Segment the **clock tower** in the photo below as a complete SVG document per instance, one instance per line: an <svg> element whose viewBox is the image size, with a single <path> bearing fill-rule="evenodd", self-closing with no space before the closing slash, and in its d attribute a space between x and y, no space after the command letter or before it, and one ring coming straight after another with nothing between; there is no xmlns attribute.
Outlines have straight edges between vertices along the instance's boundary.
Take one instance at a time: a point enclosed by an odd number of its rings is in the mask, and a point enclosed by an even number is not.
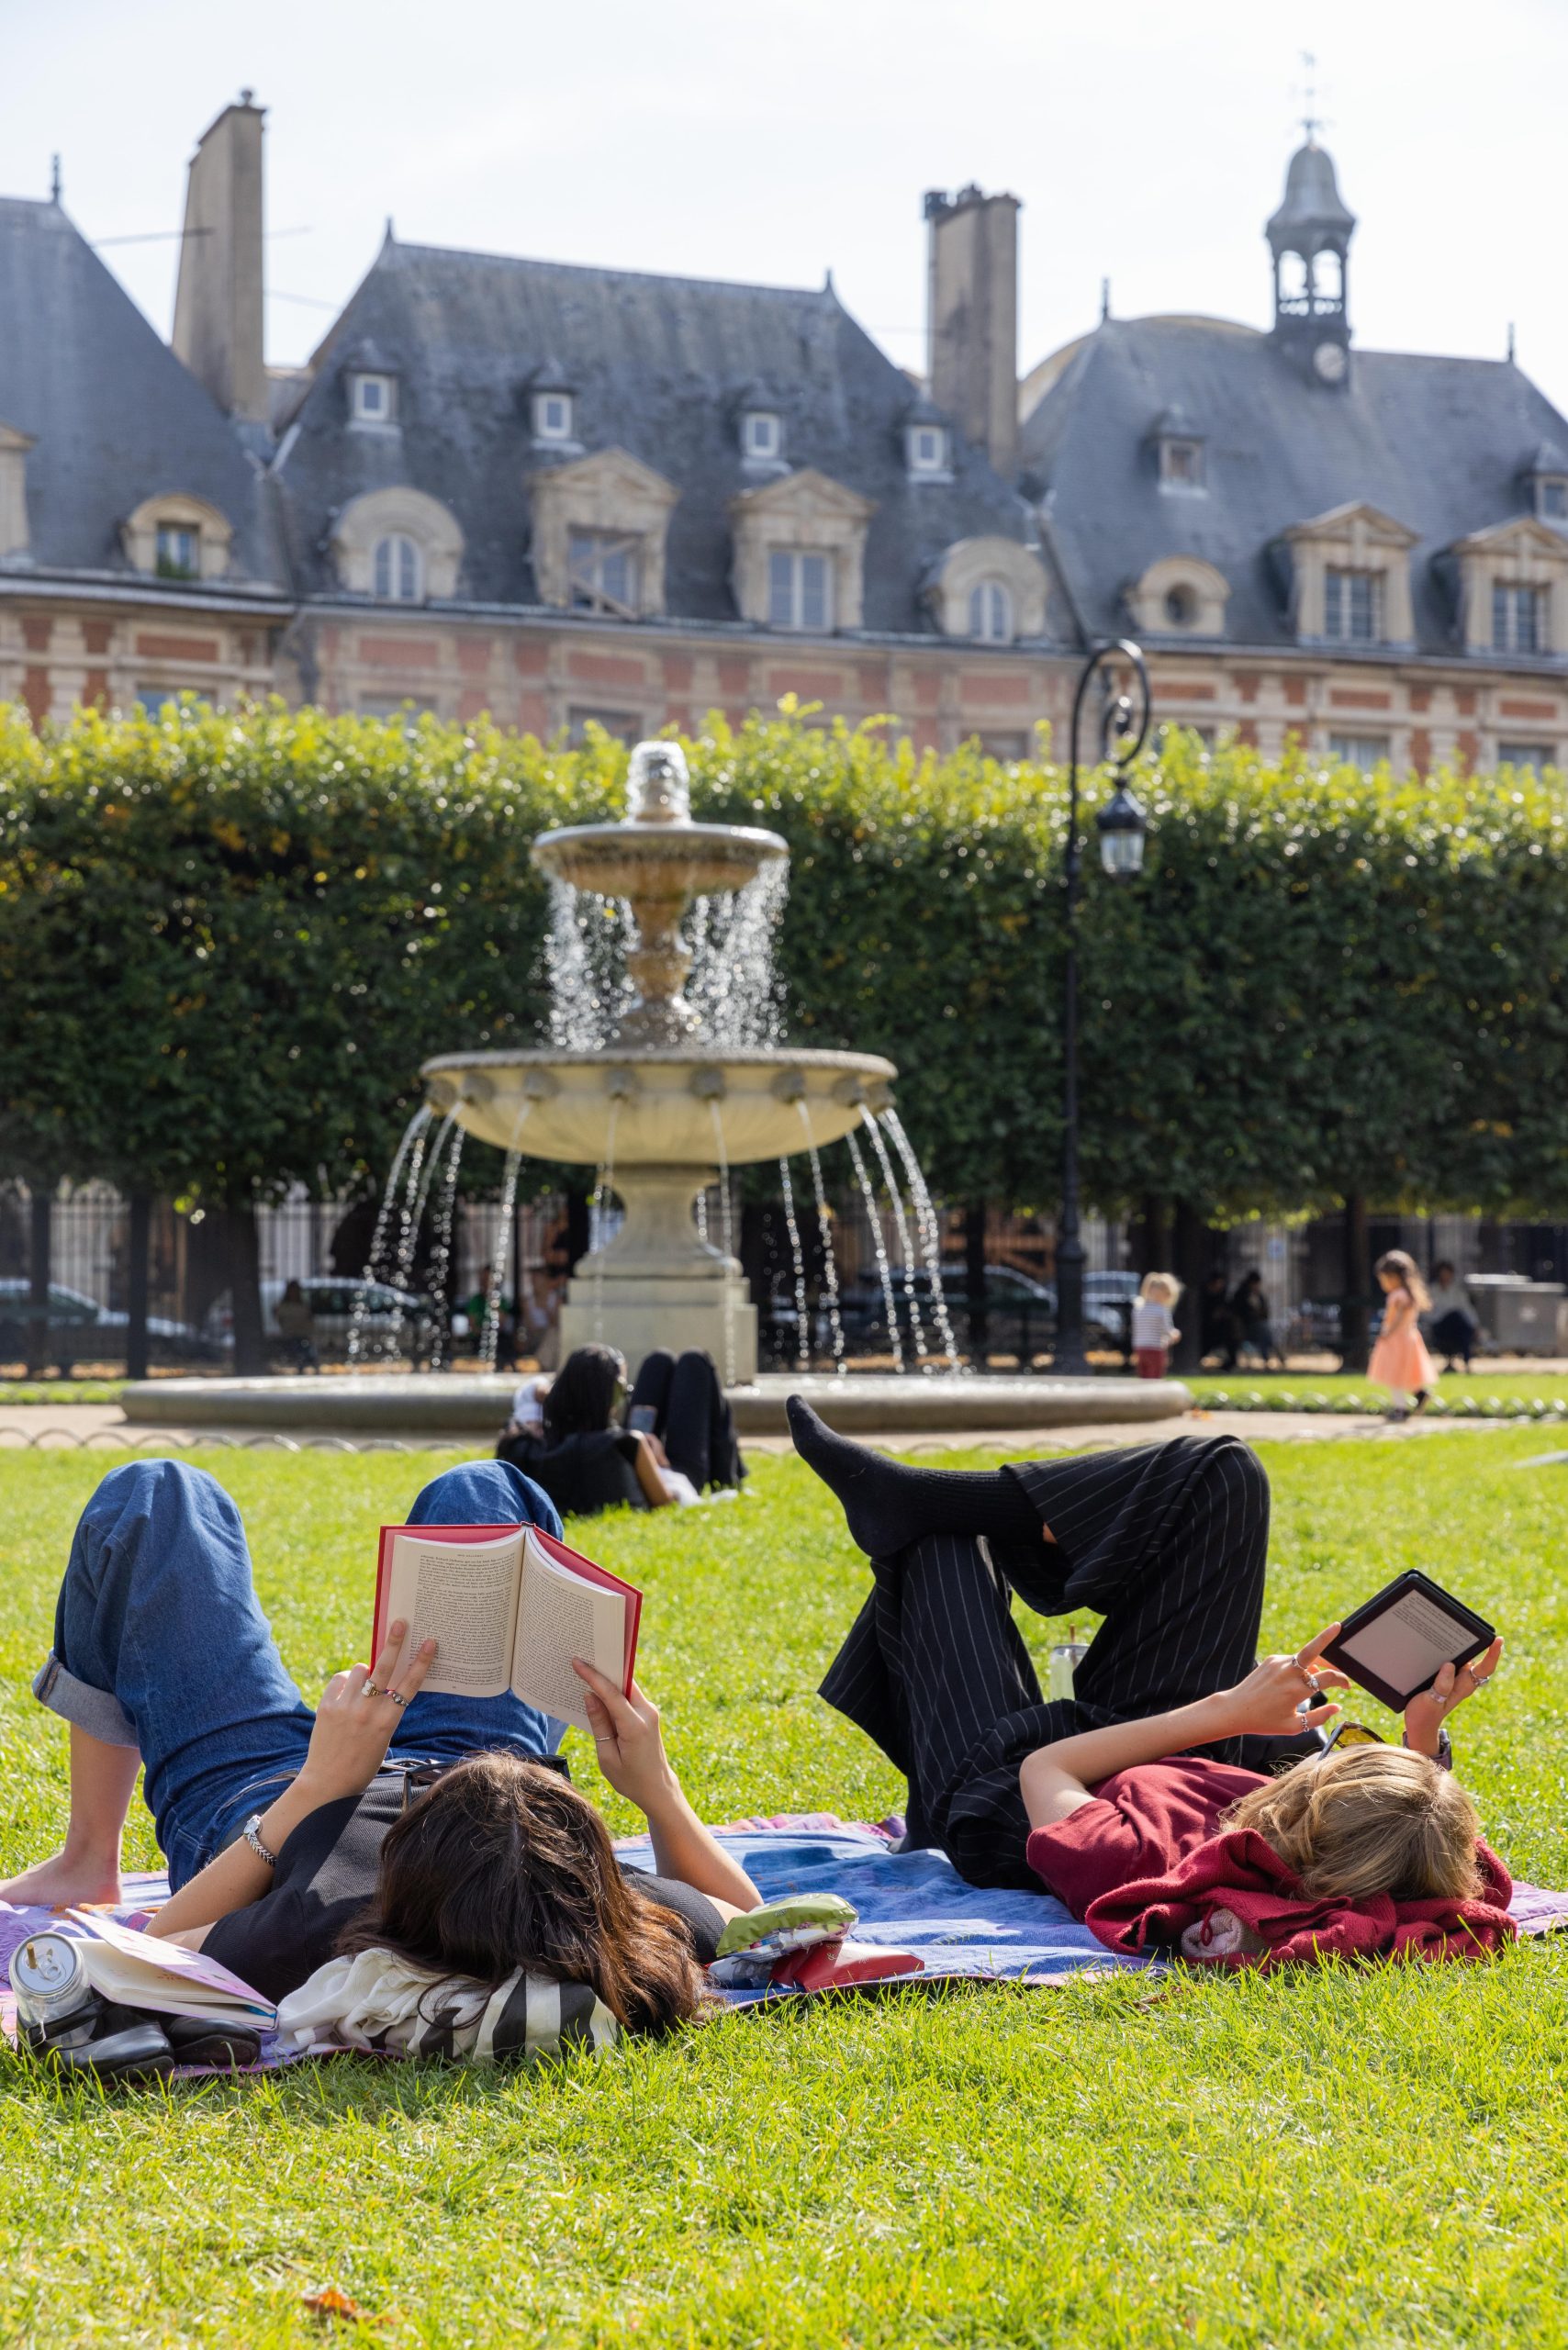
<svg viewBox="0 0 1568 2350"><path fill-rule="evenodd" d="M1332 159L1317 142L1310 123L1307 139L1290 159L1283 198L1265 229L1274 265L1274 339L1295 357L1313 381L1331 389L1346 384L1350 371L1350 334L1347 302L1347 254L1356 218L1340 199Z"/></svg>

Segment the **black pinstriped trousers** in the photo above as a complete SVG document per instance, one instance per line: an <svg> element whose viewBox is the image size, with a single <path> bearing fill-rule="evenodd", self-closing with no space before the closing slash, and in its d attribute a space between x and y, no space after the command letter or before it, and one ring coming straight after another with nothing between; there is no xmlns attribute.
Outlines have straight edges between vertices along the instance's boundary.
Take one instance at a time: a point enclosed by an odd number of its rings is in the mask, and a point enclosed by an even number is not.
<svg viewBox="0 0 1568 2350"><path fill-rule="evenodd" d="M823 1698L865 1730L909 1779L909 1843L945 1848L961 1875L977 1886L1036 1885L1024 1859L1028 1825L1017 1779L1021 1762L1032 1750L1075 1732L1170 1709L1236 1683L1255 1662L1270 1524L1268 1477L1254 1453L1232 1438L1179 1438L1163 1444L1012 1467L1055 1542L1004 1543L939 1533L872 1562L875 1586L820 1688ZM1011 1611L1011 1593L1045 1616L1091 1608L1105 1617L1077 1671L1074 1698L1047 1703ZM1204 1750L1222 1762L1249 1761L1244 1741L1231 1740Z"/></svg>

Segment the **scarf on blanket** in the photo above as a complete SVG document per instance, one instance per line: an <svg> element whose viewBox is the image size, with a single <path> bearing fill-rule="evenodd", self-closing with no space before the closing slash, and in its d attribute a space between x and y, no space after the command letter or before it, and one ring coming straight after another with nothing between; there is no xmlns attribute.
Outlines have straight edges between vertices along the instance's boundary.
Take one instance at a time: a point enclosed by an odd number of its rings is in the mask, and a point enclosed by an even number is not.
<svg viewBox="0 0 1568 2350"><path fill-rule="evenodd" d="M438 1976L383 1948L375 1947L327 1962L280 2004L276 2028L285 2046L306 2054L322 2054L343 2049L476 2062L518 2058L530 2060L577 2047L596 2052L615 2043L620 2027L589 1985L561 1982L518 1969L494 1988L466 1976Z"/></svg>
<svg viewBox="0 0 1568 2350"><path fill-rule="evenodd" d="M1209 1839L1190 1852L1162 1877L1129 1883L1097 1897L1084 1914L1089 1929L1112 1950L1128 1956L1177 1942L1187 1956L1228 1965L1309 1963L1329 1955L1427 1960L1472 1959L1494 1954L1516 1936L1508 1911L1513 1887L1506 1869L1484 1843L1477 1843L1483 1888L1478 1899L1395 1900L1385 1894L1355 1900L1310 1896L1267 1841L1251 1830L1233 1830Z"/></svg>

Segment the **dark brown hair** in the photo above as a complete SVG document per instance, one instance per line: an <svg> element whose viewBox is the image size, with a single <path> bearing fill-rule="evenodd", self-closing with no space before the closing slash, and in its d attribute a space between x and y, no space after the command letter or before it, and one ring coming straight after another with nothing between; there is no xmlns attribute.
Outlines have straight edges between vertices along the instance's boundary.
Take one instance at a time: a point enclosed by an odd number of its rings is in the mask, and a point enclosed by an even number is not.
<svg viewBox="0 0 1568 2350"><path fill-rule="evenodd" d="M590 1343L574 1349L557 1372L542 1402L546 1441L553 1448L577 1433L596 1434L612 1426L618 1394L625 1380L625 1360L613 1348Z"/></svg>
<svg viewBox="0 0 1568 2350"><path fill-rule="evenodd" d="M339 1938L340 1952L382 1947L432 1973L466 1975L495 1987L520 1966L561 1982L588 1983L626 2030L658 2032L696 2016L706 2003L704 1983L683 1923L626 1881L599 1814L554 1771L509 1751L483 1751L452 1767L392 1827L382 1847L375 1894L370 1906Z"/></svg>

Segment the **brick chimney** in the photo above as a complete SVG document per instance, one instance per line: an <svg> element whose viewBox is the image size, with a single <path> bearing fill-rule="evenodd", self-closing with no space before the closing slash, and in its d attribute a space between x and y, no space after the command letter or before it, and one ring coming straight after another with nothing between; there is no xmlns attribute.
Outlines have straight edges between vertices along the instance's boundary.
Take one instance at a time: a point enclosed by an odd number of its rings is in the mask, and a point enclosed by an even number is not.
<svg viewBox="0 0 1568 2350"><path fill-rule="evenodd" d="M244 89L238 103L226 107L203 136L189 166L185 213L176 291L173 349L226 412L241 420L265 422L270 408L263 353L263 111Z"/></svg>
<svg viewBox="0 0 1568 2350"><path fill-rule="evenodd" d="M1011 479L1017 461L1017 198L1005 193L988 196L972 185L953 196L938 190L927 193L923 209L929 227L928 290L928 378L931 396L937 407L950 415L967 440L984 449L998 472Z"/></svg>

